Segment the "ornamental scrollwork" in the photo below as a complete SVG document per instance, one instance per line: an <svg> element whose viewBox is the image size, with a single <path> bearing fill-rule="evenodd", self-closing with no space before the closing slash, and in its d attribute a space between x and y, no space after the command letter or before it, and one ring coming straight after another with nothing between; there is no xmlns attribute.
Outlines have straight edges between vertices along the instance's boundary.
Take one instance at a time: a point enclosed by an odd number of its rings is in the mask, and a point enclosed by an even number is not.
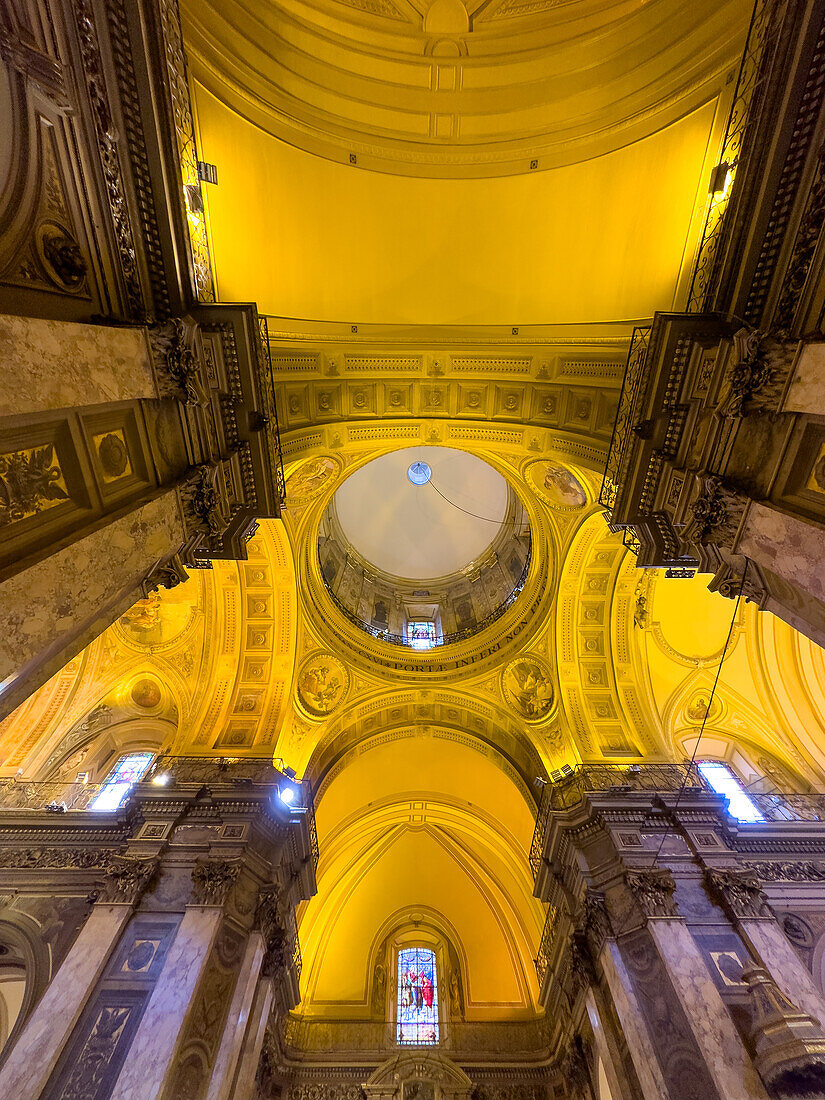
<svg viewBox="0 0 825 1100"><path fill-rule="evenodd" d="M134 905L153 879L159 866L159 859L135 859L117 855L111 859L106 867L106 876L103 887L97 900L105 904L124 903Z"/></svg>
<svg viewBox="0 0 825 1100"><path fill-rule="evenodd" d="M195 468L189 479L180 489L181 498L188 519L195 530L207 535L220 535L225 529L229 521L229 514L217 486L217 467L204 464Z"/></svg>
<svg viewBox="0 0 825 1100"><path fill-rule="evenodd" d="M757 875L751 871L736 871L705 868L705 883L709 894L715 900L734 918L754 918L771 916L767 903L767 899Z"/></svg>
<svg viewBox="0 0 825 1100"><path fill-rule="evenodd" d="M675 882L670 871L663 868L627 872L626 877L627 885L639 905L648 918L679 918L679 914L675 896Z"/></svg>
<svg viewBox="0 0 825 1100"><path fill-rule="evenodd" d="M199 859L192 870L193 894L193 904L205 906L223 906L240 872L240 863L218 860Z"/></svg>
<svg viewBox="0 0 825 1100"><path fill-rule="evenodd" d="M291 962L292 954L290 939L287 929L289 901L275 886L261 890L255 920L256 925L260 931L264 942L265 952L262 968L262 975L269 977L287 968Z"/></svg>

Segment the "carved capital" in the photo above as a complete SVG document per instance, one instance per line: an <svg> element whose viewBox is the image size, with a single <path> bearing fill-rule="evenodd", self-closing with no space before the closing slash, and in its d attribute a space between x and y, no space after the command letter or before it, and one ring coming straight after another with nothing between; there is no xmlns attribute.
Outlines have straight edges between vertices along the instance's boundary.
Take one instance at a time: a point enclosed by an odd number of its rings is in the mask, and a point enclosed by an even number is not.
<svg viewBox="0 0 825 1100"><path fill-rule="evenodd" d="M216 466L204 464L195 468L179 490L187 522L192 531L207 536L220 536L227 527L231 514L229 503L224 498L218 483L218 472Z"/></svg>
<svg viewBox="0 0 825 1100"><path fill-rule="evenodd" d="M661 868L630 871L626 874L627 885L641 909L648 918L680 918L675 897L675 882L669 870Z"/></svg>
<svg viewBox="0 0 825 1100"><path fill-rule="evenodd" d="M784 343L761 332L741 328L733 337L734 345L733 354L722 383L717 409L720 415L729 419L738 419L756 411L775 411L784 388L797 347L796 340Z"/></svg>
<svg viewBox="0 0 825 1100"><path fill-rule="evenodd" d="M240 863L221 860L199 859L192 871L193 893L193 904L204 906L223 906L240 872Z"/></svg>
<svg viewBox="0 0 825 1100"><path fill-rule="evenodd" d="M157 871L159 859L137 859L120 856L111 857L106 869L106 876L103 887L97 898L99 902L109 904L135 904L152 880Z"/></svg>
<svg viewBox="0 0 825 1100"><path fill-rule="evenodd" d="M705 884L710 897L719 903L731 918L755 918L772 916L759 879L752 871L736 871L705 868Z"/></svg>
<svg viewBox="0 0 825 1100"><path fill-rule="evenodd" d="M170 396L181 397L188 406L203 406L209 401L201 379L201 364L194 350L197 326L185 322L180 318L174 318L162 325L153 326L149 331L150 342L162 390Z"/></svg>
<svg viewBox="0 0 825 1100"><path fill-rule="evenodd" d="M740 567L726 561L722 562L708 586L709 591L717 591L724 597L735 600L741 592L743 600L753 602L760 610L766 607L769 596L767 587L758 566L752 560L747 560L747 569L744 564Z"/></svg>
<svg viewBox="0 0 825 1100"><path fill-rule="evenodd" d="M598 958L608 936L612 934L612 929L604 894L599 892L588 889L585 896L579 922L579 930L585 939L593 959Z"/></svg>
<svg viewBox="0 0 825 1100"><path fill-rule="evenodd" d="M684 542L696 542L700 544L712 542L718 545L732 544L749 499L717 476L699 472L696 476L700 491L690 506L691 517L682 535Z"/></svg>
<svg viewBox="0 0 825 1100"><path fill-rule="evenodd" d="M180 553L176 553L167 559L162 559L153 567L141 586L144 598L161 587L168 590L188 580L188 574Z"/></svg>
<svg viewBox="0 0 825 1100"><path fill-rule="evenodd" d="M262 965L262 975L269 977L288 966L290 955L289 940L286 928L286 911L287 901L277 888L273 886L261 891L255 917L255 921L264 941L265 953Z"/></svg>

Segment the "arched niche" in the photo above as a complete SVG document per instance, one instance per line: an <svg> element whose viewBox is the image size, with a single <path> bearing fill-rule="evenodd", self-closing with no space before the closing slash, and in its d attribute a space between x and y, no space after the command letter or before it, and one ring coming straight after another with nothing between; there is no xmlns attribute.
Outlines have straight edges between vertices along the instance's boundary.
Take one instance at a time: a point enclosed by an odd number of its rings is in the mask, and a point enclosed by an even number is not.
<svg viewBox="0 0 825 1100"><path fill-rule="evenodd" d="M398 954L403 948L420 946L432 951L435 955L439 1017L443 1038L448 1036L450 1023L464 1018L464 996L467 967L466 953L456 931L437 910L424 906L413 918L407 910L394 915L377 936L370 958L371 978L370 1004L372 1014L376 1019L388 1021L395 1028L398 999Z"/></svg>
<svg viewBox="0 0 825 1100"><path fill-rule="evenodd" d="M32 1009L43 993L51 976L50 950L39 934L36 923L25 914L8 909L0 910L0 1066L25 1024Z"/></svg>

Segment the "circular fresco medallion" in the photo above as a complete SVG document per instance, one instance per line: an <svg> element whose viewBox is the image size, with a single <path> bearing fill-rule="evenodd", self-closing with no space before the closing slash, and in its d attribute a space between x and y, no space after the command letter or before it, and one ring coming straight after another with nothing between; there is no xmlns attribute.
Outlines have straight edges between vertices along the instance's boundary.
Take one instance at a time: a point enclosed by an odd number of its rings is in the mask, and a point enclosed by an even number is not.
<svg viewBox="0 0 825 1100"><path fill-rule="evenodd" d="M299 673L297 687L299 700L306 712L314 716L324 717L330 714L342 701L346 693L349 677L344 665L335 657L327 653L313 655L305 661Z"/></svg>
<svg viewBox="0 0 825 1100"><path fill-rule="evenodd" d="M511 661L502 674L502 688L504 696L513 708L527 721L538 722L547 717L553 702L554 692L549 670L541 659L532 655L526 655Z"/></svg>
<svg viewBox="0 0 825 1100"><path fill-rule="evenodd" d="M286 482L286 492L288 504L311 499L324 487L336 478L342 467L338 459L330 456L323 456L310 459L289 476Z"/></svg>
<svg viewBox="0 0 825 1100"><path fill-rule="evenodd" d="M131 697L134 703L138 706L145 709L152 709L158 706L161 700L161 689L157 682L149 678L144 678L137 681L133 686L131 690Z"/></svg>
<svg viewBox="0 0 825 1100"><path fill-rule="evenodd" d="M565 467L548 460L540 460L530 465L526 472L526 480L539 494L544 499L553 506L571 508L580 508L587 504L587 494L575 475Z"/></svg>

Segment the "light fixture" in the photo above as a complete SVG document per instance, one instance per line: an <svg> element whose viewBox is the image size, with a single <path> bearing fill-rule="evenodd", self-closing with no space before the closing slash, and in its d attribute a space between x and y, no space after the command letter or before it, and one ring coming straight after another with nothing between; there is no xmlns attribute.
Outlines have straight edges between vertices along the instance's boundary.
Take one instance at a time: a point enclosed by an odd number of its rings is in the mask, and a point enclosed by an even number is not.
<svg viewBox="0 0 825 1100"><path fill-rule="evenodd" d="M170 776L165 773L161 773L156 775L152 779L152 783L155 785L164 786L168 784L170 780Z"/></svg>
<svg viewBox="0 0 825 1100"><path fill-rule="evenodd" d="M408 470L408 477L411 483L418 486L426 484L431 479L431 468L426 462L418 461L411 464Z"/></svg>
<svg viewBox="0 0 825 1100"><path fill-rule="evenodd" d="M294 804L298 801L300 790L300 784L296 777L296 773L294 769L288 766L282 768L284 778L279 785L278 790L278 796L283 803L288 807Z"/></svg>
<svg viewBox="0 0 825 1100"><path fill-rule="evenodd" d="M731 167L727 161L722 161L713 168L711 175L709 187L709 193L713 195L725 196L729 189L733 178Z"/></svg>

